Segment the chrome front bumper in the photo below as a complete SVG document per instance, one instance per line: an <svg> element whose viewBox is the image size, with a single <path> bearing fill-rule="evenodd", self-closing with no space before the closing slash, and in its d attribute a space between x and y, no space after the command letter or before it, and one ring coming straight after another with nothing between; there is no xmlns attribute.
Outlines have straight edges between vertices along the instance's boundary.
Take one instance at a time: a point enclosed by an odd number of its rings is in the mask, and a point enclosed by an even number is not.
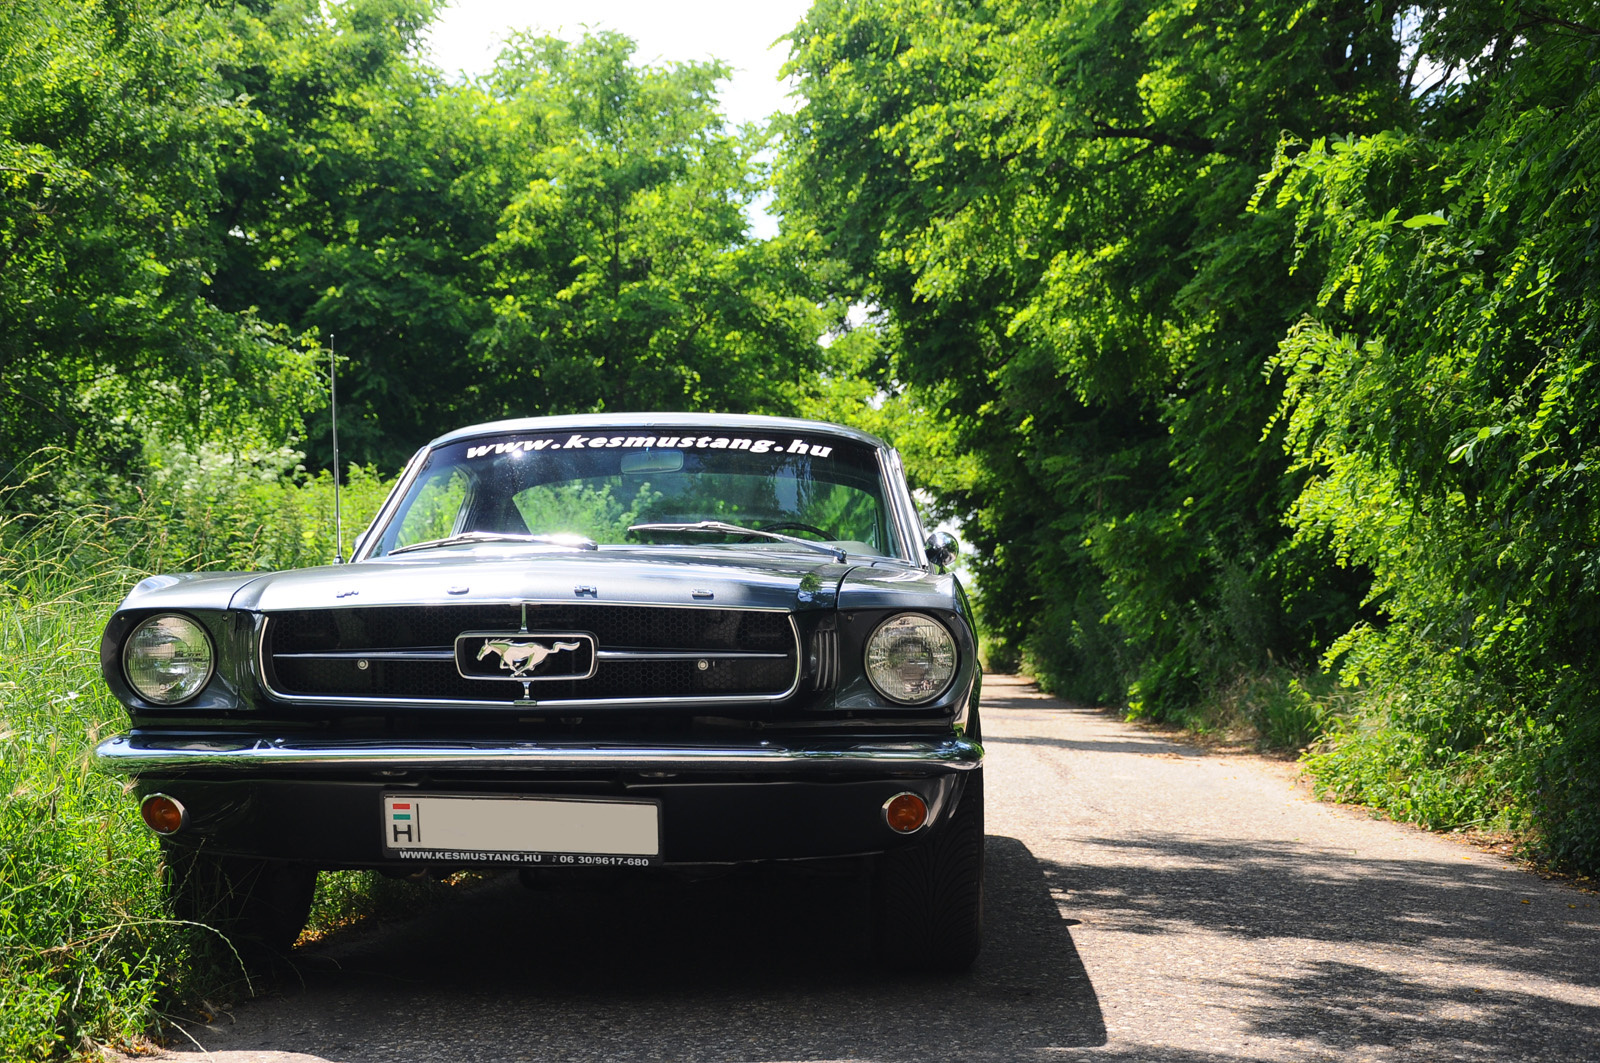
<svg viewBox="0 0 1600 1063"><path fill-rule="evenodd" d="M788 745L772 742L730 746L639 746L598 744L407 742L289 738L236 741L214 736L134 735L117 736L100 744L94 756L101 769L127 774L232 771L248 774L290 769L296 772L317 771L451 770L456 771L641 771L657 773L729 772L785 774L812 771L874 775L959 773L979 767L984 752L977 743L957 738L929 741Z"/></svg>

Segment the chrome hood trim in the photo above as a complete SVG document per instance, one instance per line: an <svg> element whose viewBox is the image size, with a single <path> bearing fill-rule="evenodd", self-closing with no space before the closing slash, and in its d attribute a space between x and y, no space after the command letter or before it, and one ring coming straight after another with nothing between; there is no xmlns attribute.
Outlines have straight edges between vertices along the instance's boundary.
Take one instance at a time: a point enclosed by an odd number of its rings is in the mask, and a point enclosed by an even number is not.
<svg viewBox="0 0 1600 1063"><path fill-rule="evenodd" d="M528 602L783 610L831 601L841 580L858 564L785 553L767 557L754 550L726 551L603 549L598 553L519 545L481 546L405 554L397 558L257 575L238 588L229 601L212 606L266 612L327 608ZM892 563L896 571L919 572L900 563Z"/></svg>

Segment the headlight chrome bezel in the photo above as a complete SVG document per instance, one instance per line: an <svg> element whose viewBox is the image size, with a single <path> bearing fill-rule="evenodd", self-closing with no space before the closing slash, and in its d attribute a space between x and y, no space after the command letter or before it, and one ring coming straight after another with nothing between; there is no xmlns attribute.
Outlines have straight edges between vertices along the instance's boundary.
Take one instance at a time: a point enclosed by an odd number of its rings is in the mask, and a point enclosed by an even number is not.
<svg viewBox="0 0 1600 1063"><path fill-rule="evenodd" d="M174 612L163 612L147 617L134 625L123 642L121 657L123 678L134 694L148 703L166 708L178 706L197 698L205 689L216 672L216 647L211 635L204 625L191 616ZM184 630L168 633L166 645L184 644L189 652L169 655L168 661L203 666L199 671L189 673L189 677L176 681L168 691L161 691L158 684L150 684L148 674L142 684L134 666L136 653L141 649L140 636L148 631L153 631L163 624L181 625ZM150 673L154 672L158 665L150 665ZM203 648L203 655L193 651Z"/></svg>
<svg viewBox="0 0 1600 1063"><path fill-rule="evenodd" d="M898 706L922 706L936 701L950 689L959 672L960 660L959 644L947 625L933 616L919 612L900 612L887 617L879 623L865 642L863 658L864 672L873 689L881 696ZM935 643L928 648L928 669L920 680L912 682L893 674L897 666L892 660L895 649L904 650L906 643L920 639L926 641L931 638Z"/></svg>

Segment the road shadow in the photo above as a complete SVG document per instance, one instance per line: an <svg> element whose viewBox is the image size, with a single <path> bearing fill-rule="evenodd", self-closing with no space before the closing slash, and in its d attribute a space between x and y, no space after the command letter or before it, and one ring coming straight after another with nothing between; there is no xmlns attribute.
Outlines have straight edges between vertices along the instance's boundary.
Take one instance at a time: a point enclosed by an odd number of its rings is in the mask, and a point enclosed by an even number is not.
<svg viewBox="0 0 1600 1063"><path fill-rule="evenodd" d="M1099 850L1096 860L1073 864L1043 864L1050 886L1065 893L1067 914L1136 934L1186 933L1195 928L1248 938L1290 938L1423 948L1435 957L1538 975L1585 987L1600 987L1600 896L1553 888L1525 874L1493 864L1365 857L1350 849L1264 839L1218 840L1147 833L1134 837L1081 839L1079 843Z"/></svg>
<svg viewBox="0 0 1600 1063"><path fill-rule="evenodd" d="M274 997L242 1005L228 1021L189 1031L208 1050L274 1050L355 1063L402 1058L468 1060L834 1060L1013 1059L1051 1048L1101 1046L1107 1037L1099 1003L1039 862L1020 840L987 838L986 944L976 967L964 977L939 979L885 975L871 963L867 883L861 875L820 876L777 866L706 882L626 881L605 891L527 891L511 875L447 902L411 921L353 942L300 950L296 976L281 980Z"/></svg>
<svg viewBox="0 0 1600 1063"><path fill-rule="evenodd" d="M984 744L1011 744L1032 745L1074 751L1201 758L1209 755L1207 750L1180 737L1149 730L1136 730L1122 724L1119 714L1107 709L1079 705L1041 693L1035 683L1011 679L998 683L990 676L985 679L983 706L985 718L1005 717L1010 728L1016 726L1018 721L1058 721L1064 718L1087 722L1094 737L1065 737L1058 735L985 734Z"/></svg>
<svg viewBox="0 0 1600 1063"><path fill-rule="evenodd" d="M1096 858L1073 864L1045 863L1044 872L1067 914L1108 932L1189 939L1201 931L1217 942L1218 984L1240 989L1239 1017L1266 1042L1312 1044L1336 1056L1381 1046L1392 1058L1588 1060L1600 1059L1600 1007L1590 1004L1600 983L1600 897L1549 886L1516 871L1481 863L1365 858L1350 850L1271 840L1219 841L1146 833L1136 838L1083 838ZM1270 974L1229 957L1263 956L1255 942L1324 942L1316 959L1295 961Z"/></svg>
<svg viewBox="0 0 1600 1063"><path fill-rule="evenodd" d="M1275 1004L1250 1010L1245 1018L1256 1033L1270 1039L1311 1039L1340 1056L1381 1046L1394 1058L1466 1060L1499 1063L1508 1060L1593 1061L1600 1053L1595 1036L1600 1029L1600 1007L1581 1004L1530 991L1477 987L1468 976L1454 985L1442 986L1360 964L1326 961L1306 965L1293 973L1268 979Z"/></svg>

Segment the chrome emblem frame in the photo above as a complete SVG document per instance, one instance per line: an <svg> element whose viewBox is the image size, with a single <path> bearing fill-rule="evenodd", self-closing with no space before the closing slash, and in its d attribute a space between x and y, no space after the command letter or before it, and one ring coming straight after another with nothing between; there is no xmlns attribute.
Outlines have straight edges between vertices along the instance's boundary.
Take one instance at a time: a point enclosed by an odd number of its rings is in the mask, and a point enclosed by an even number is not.
<svg viewBox="0 0 1600 1063"><path fill-rule="evenodd" d="M456 638L455 657L458 673L464 678L475 680L529 682L584 680L592 677L597 670L598 650L596 636L587 632L510 632L502 631L465 631ZM569 653L578 657L573 670L547 675L536 674L536 670L553 658ZM476 662L484 662L491 657L496 658L498 667L493 671L469 666ZM582 664L581 655L586 648L589 655L586 669Z"/></svg>

